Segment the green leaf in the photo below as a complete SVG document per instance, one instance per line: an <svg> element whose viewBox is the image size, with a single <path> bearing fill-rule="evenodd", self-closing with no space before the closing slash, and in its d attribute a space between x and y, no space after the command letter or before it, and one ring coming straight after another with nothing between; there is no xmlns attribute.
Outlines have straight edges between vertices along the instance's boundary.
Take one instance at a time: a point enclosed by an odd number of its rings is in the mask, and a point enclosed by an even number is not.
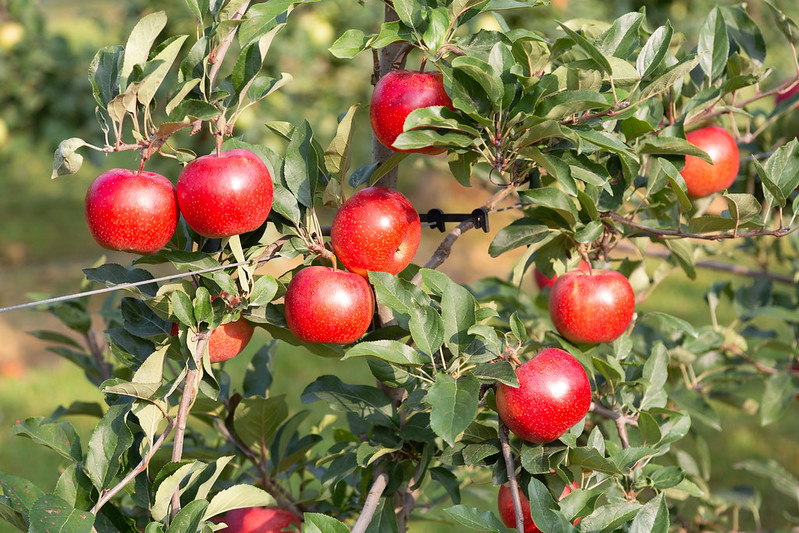
<svg viewBox="0 0 799 533"><path fill-rule="evenodd" d="M145 16L136 24L128 38L125 47L124 55L120 72L121 82L121 90L124 91L136 65L141 66L146 62L151 49L157 37L165 27L167 22L167 14L163 11L158 11Z"/></svg>
<svg viewBox="0 0 799 533"><path fill-rule="evenodd" d="M572 199L559 189L552 187L541 188L522 191L518 194L526 201L538 208L547 208L556 211L569 225L574 226L577 222L577 209Z"/></svg>
<svg viewBox="0 0 799 533"><path fill-rule="evenodd" d="M654 319L659 326L661 331L665 330L680 331L691 337L697 337L697 333L694 327L688 322L675 316L660 312L650 312L641 316L639 320Z"/></svg>
<svg viewBox="0 0 799 533"><path fill-rule="evenodd" d="M361 342L355 345L346 352L343 360L352 357L372 356L394 364L415 366L427 364L430 358L404 343L395 340L385 339L387 340L369 341Z"/></svg>
<svg viewBox="0 0 799 533"><path fill-rule="evenodd" d="M727 203L730 215L736 222L736 224L742 224L749 221L761 213L762 207L758 200L752 194L725 194L723 196Z"/></svg>
<svg viewBox="0 0 799 533"><path fill-rule="evenodd" d="M168 121L176 123L189 119L190 121L195 120L209 121L215 118L221 114L220 110L212 104L196 99L185 99L176 106L168 116Z"/></svg>
<svg viewBox="0 0 799 533"><path fill-rule="evenodd" d="M555 511L558 507L547 487L539 480L533 476L528 485L528 490L531 514L534 524L543 531L565 531L563 527L565 519L560 513Z"/></svg>
<svg viewBox="0 0 799 533"><path fill-rule="evenodd" d="M669 239L665 241L666 246L671 252L673 257L689 278L694 279L696 278L696 270L692 246L687 239Z"/></svg>
<svg viewBox="0 0 799 533"><path fill-rule="evenodd" d="M489 246L489 256L496 257L504 253L522 246L528 246L542 240L549 234L550 230L548 226L530 218L525 217L514 221L509 225L502 229L497 233Z"/></svg>
<svg viewBox="0 0 799 533"><path fill-rule="evenodd" d="M744 5L725 5L720 6L727 26L727 31L734 42L753 60L759 65L762 65L765 60L766 54L766 43L760 29L745 10Z"/></svg>
<svg viewBox="0 0 799 533"><path fill-rule="evenodd" d="M343 177L346 173L353 132L353 119L358 108L359 104L352 105L340 120L337 127L336 134L325 152L325 166L329 172L335 176L339 176Z"/></svg>
<svg viewBox="0 0 799 533"><path fill-rule="evenodd" d="M590 57L604 73L609 73L613 71L605 55L586 39L585 37L571 29L563 23L559 23L560 26L569 38Z"/></svg>
<svg viewBox="0 0 799 533"><path fill-rule="evenodd" d="M592 110L605 110L611 106L605 98L600 93L591 91L579 90L573 90L569 91L557 92L542 99L536 108L535 113L542 118L559 120L572 115L581 113Z"/></svg>
<svg viewBox="0 0 799 533"><path fill-rule="evenodd" d="M202 518L206 520L226 512L230 510L249 507L261 507L275 505L275 500L269 493L257 487L250 485L235 485L217 493L211 500Z"/></svg>
<svg viewBox="0 0 799 533"><path fill-rule="evenodd" d="M329 49L330 53L334 56L340 59L351 59L368 47L370 43L375 37L366 35L362 30L352 28L345 31L345 33L338 38Z"/></svg>
<svg viewBox="0 0 799 533"><path fill-rule="evenodd" d="M605 56L614 56L618 58L627 59L638 48L639 42L638 33L645 16L642 13L632 12L621 16L614 21L610 28L609 28L596 39L596 48Z"/></svg>
<svg viewBox="0 0 799 533"><path fill-rule="evenodd" d="M775 202L784 207L789 196L799 185L799 141L795 138L786 144L778 148L768 159L763 167L766 176L760 172L760 166L758 161L754 160L761 178L769 177L763 181L766 188L764 194L766 203L771 205Z"/></svg>
<svg viewBox="0 0 799 533"><path fill-rule="evenodd" d="M618 475L622 473L620 469L611 461L606 458L595 448L578 447L569 450L569 464L585 469L614 475Z"/></svg>
<svg viewBox="0 0 799 533"><path fill-rule="evenodd" d="M275 339L260 347L253 356L248 366L243 379L243 396L248 397L253 396L266 397L269 389L273 381L271 370L271 362L279 344Z"/></svg>
<svg viewBox="0 0 799 533"><path fill-rule="evenodd" d="M428 401L432 407L430 422L431 429L452 446L457 437L461 433L472 423L477 412L479 397L480 384L476 377L470 374L466 374L456 379L440 371L428 393Z"/></svg>
<svg viewBox="0 0 799 533"><path fill-rule="evenodd" d="M648 138L641 143L638 150L639 153L664 155L690 155L701 159L712 164L712 161L707 153L700 149L695 145L682 138L666 136L660 136Z"/></svg>
<svg viewBox="0 0 799 533"><path fill-rule="evenodd" d="M92 60L89 67L89 80L91 84L94 97L97 102L102 108L106 108L108 104L119 92L118 80L124 49L121 45L115 45L102 48L96 54Z"/></svg>
<svg viewBox="0 0 799 533"><path fill-rule="evenodd" d="M28 531L28 526L25 515L16 510L5 496L0 495L0 520L4 520L14 527L21 531L26 532Z"/></svg>
<svg viewBox="0 0 799 533"><path fill-rule="evenodd" d="M45 493L29 480L0 472L0 488L8 503L13 510L19 513L24 517L28 516L32 507Z"/></svg>
<svg viewBox="0 0 799 533"><path fill-rule="evenodd" d="M697 48L700 66L711 82L715 82L721 75L726 67L730 46L726 25L719 7L715 7L709 14L700 30Z"/></svg>
<svg viewBox="0 0 799 533"><path fill-rule="evenodd" d="M474 376L485 381L502 383L514 387L519 387L518 379L512 365L507 361L496 361L498 362L476 364L472 371Z"/></svg>
<svg viewBox="0 0 799 533"><path fill-rule="evenodd" d="M456 505L443 510L445 513L458 523L469 528L484 532L503 533L510 533L510 530L504 526L502 522L490 511L483 511L463 505Z"/></svg>
<svg viewBox="0 0 799 533"><path fill-rule="evenodd" d="M494 110L501 109L504 90L501 78L499 77L490 64L478 58L469 56L458 56L452 61L452 65L455 70L462 72L468 76L479 85L488 97Z"/></svg>
<svg viewBox="0 0 799 533"><path fill-rule="evenodd" d="M166 463L160 470L152 487L155 494L150 510L153 520L162 521L167 517L174 492L179 489L182 483L193 473L201 469L203 465L195 460L194 461L174 462Z"/></svg>
<svg viewBox="0 0 799 533"><path fill-rule="evenodd" d="M751 459L735 464L734 468L740 470L744 470L753 474L770 479L776 489L783 494L791 498L796 499L799 492L799 480L774 459Z"/></svg>
<svg viewBox="0 0 799 533"><path fill-rule="evenodd" d="M778 373L768 377L765 382L765 389L761 403L761 419L764 426L769 424L775 421L783 415L786 410L796 399L797 389L797 385L794 379L790 374Z"/></svg>
<svg viewBox="0 0 799 533"><path fill-rule="evenodd" d="M77 153L77 149L89 144L79 138L71 138L60 142L54 154L53 171L51 175L51 180L61 176L75 174L80 170L83 160L83 156Z"/></svg>
<svg viewBox="0 0 799 533"><path fill-rule="evenodd" d="M302 533L349 533L349 530L346 525L332 517L327 515L316 513L305 513L302 529Z"/></svg>
<svg viewBox="0 0 799 533"><path fill-rule="evenodd" d="M668 533L670 524L669 519L669 513L664 494L660 493L655 497L647 502L637 513L629 529L629 533Z"/></svg>
<svg viewBox="0 0 799 533"><path fill-rule="evenodd" d="M637 502L623 502L621 503L611 503L607 505L601 505L592 513L580 521L580 531L615 531L622 525L630 521L638 513L642 506Z"/></svg>
<svg viewBox="0 0 799 533"><path fill-rule="evenodd" d="M40 497L32 507L29 519L30 526L28 530L29 533L51 533L55 532L84 533L91 533L93 529L95 518L92 514L86 511L75 509L64 500L52 494L47 494Z"/></svg>
<svg viewBox="0 0 799 533"><path fill-rule="evenodd" d="M197 325L194 315L194 309L191 301L188 295L184 292L180 290L175 290L170 297L170 301L173 311L179 322L195 329Z"/></svg>
<svg viewBox="0 0 799 533"><path fill-rule="evenodd" d="M125 284L136 283L154 279L152 274L146 270L142 269L125 267L121 265L112 263L107 263L95 268L87 268L82 270L87 280L101 283L109 287L113 287ZM134 289L128 289L149 298L155 297L158 292L158 287L157 283L139 285Z"/></svg>
<svg viewBox="0 0 799 533"><path fill-rule="evenodd" d="M209 505L208 501L202 499L193 501L184 506L172 520L166 533L196 533L200 525L203 521L203 515Z"/></svg>
<svg viewBox="0 0 799 533"><path fill-rule="evenodd" d="M671 88L680 81L696 67L699 62L698 58L693 54L685 57L672 67L662 74L648 85L642 89L639 100L643 101Z"/></svg>
<svg viewBox="0 0 799 533"><path fill-rule="evenodd" d="M799 46L799 27L795 22L776 7L773 4L770 0L765 0L765 4L769 7L771 12L775 19L778 27L785 37L795 46Z"/></svg>
<svg viewBox="0 0 799 533"><path fill-rule="evenodd" d="M668 51L673 33L673 28L668 20L666 25L658 27L652 34L642 48L636 60L636 69L643 79L653 73L662 63Z"/></svg>
<svg viewBox="0 0 799 533"><path fill-rule="evenodd" d="M287 187L294 195L300 204L307 207L313 207L314 196L318 172L315 152L312 146L312 133L308 122L304 120L302 125L295 128L288 146L284 160L283 176Z"/></svg>
<svg viewBox="0 0 799 533"><path fill-rule="evenodd" d="M658 165L666 176L671 186L672 190L677 197L681 211L688 212L693 209L693 205L687 195L687 188L684 179L677 168L669 160L662 158L656 158Z"/></svg>
<svg viewBox="0 0 799 533"><path fill-rule="evenodd" d="M428 269L420 269L420 273L424 284L432 289L441 299L441 312L444 328L444 341L451 352L456 356L462 354L471 343L473 336L469 334L468 329L476 323L475 299L467 289L451 280L447 275L437 271Z"/></svg>
<svg viewBox="0 0 799 533"><path fill-rule="evenodd" d="M73 462L80 462L84 459L79 435L71 424L67 422L58 423L50 419L39 417L31 417L17 423L12 430L13 435L20 435L29 438L38 444L48 447L63 457Z"/></svg>
<svg viewBox="0 0 799 533"><path fill-rule="evenodd" d="M370 422L389 427L394 426L391 417L393 411L392 404L389 398L378 388L364 385L352 385L344 383L336 376L325 375L318 378L306 387L301 396L301 402L305 404L316 401L325 401L334 411L354 413L362 419Z"/></svg>
<svg viewBox="0 0 799 533"><path fill-rule="evenodd" d="M144 106L148 106L155 96L157 91L165 79L184 43L189 36L185 35L171 37L155 57L146 63L142 79L137 92L138 102Z"/></svg>
<svg viewBox="0 0 799 533"><path fill-rule="evenodd" d="M245 444L256 450L260 450L264 447L269 447L275 438L277 429L288 416L288 407L283 394L269 398L251 397L243 399L239 404L234 415L234 425L239 436Z"/></svg>
<svg viewBox="0 0 799 533"><path fill-rule="evenodd" d="M87 474L96 488L100 491L111 486L111 483L122 465L123 455L128 451L134 440L133 435L127 425L127 417L131 407L129 403L111 405L103 417L94 428L88 446L85 464Z"/></svg>

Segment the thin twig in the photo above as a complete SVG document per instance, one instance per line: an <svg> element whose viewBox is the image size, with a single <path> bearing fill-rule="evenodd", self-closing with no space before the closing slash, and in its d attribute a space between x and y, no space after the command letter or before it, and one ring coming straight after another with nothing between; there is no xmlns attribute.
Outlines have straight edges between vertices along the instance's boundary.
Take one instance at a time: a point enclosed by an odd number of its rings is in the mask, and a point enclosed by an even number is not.
<svg viewBox="0 0 799 533"><path fill-rule="evenodd" d="M370 524L379 503L379 500L387 486L389 478L388 474L380 469L379 473L373 481L368 493L361 513L351 531L351 533L364 533Z"/></svg>
<svg viewBox="0 0 799 533"><path fill-rule="evenodd" d="M143 458L138 465L121 480L113 488L103 491L97 502L90 512L96 517L100 509L131 481L139 474L143 472L147 469L149 462L171 432L174 427L174 422L171 418L167 418L168 423L163 432Z"/></svg>
<svg viewBox="0 0 799 533"><path fill-rule="evenodd" d="M749 232L739 233L734 232L694 233L677 230L659 229L646 226L612 211L600 213L600 217L607 217L617 222L645 233L663 238L669 237L678 238L687 238L712 241L754 237L772 236L778 238L786 236L796 231L799 227L795 228L781 228L774 230L754 230Z"/></svg>
<svg viewBox="0 0 799 533"><path fill-rule="evenodd" d="M524 517L515 470L515 466L509 441L509 430L500 417L498 421L498 430L502 452L505 463L513 504L515 517L516 527L519 532L525 531L524 526Z"/></svg>
<svg viewBox="0 0 799 533"><path fill-rule="evenodd" d="M210 333L206 328L197 333L197 343L193 361L194 365L188 368L176 419L176 426L171 462L179 462L182 458L185 432L190 411L197 397L201 375L202 359L208 347ZM171 516L174 518L180 510L180 489L176 488L172 498Z"/></svg>

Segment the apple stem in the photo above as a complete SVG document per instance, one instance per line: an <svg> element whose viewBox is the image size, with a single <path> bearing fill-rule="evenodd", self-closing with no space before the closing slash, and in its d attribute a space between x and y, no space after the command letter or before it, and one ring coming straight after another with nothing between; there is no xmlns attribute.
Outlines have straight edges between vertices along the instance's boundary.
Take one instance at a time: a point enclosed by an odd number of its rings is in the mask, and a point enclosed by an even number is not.
<svg viewBox="0 0 799 533"><path fill-rule="evenodd" d="M516 529L520 532L524 532L524 517L515 470L515 466L509 441L509 430L500 417L498 420L498 432L500 440L502 452L505 463L513 503L516 525Z"/></svg>

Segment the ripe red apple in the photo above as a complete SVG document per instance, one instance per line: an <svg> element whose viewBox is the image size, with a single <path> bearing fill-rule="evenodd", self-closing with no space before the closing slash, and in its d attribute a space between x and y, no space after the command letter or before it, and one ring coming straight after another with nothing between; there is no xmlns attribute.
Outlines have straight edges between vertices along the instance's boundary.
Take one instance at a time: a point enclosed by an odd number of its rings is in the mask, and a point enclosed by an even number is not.
<svg viewBox="0 0 799 533"><path fill-rule="evenodd" d="M319 343L349 344L360 338L366 331L371 323L374 310L374 299L370 285L362 276L341 270L320 266L311 266L300 270L291 280L285 293L285 316L289 328L296 337L304 342Z"/></svg>
<svg viewBox="0 0 799 533"><path fill-rule="evenodd" d="M99 245L109 249L144 254L152 254L162 249L171 238L176 228L178 217L178 206L175 193L175 189L170 181L162 175L145 171L138 172L126 169L113 169L103 173L95 179L88 189L85 199L85 215L90 232Z"/></svg>
<svg viewBox="0 0 799 533"><path fill-rule="evenodd" d="M301 519L292 512L276 507L248 507L229 511L220 517L216 517L211 520L217 523L223 522L228 526L217 531L228 533L278 533L293 526L300 527Z"/></svg>
<svg viewBox="0 0 799 533"><path fill-rule="evenodd" d="M558 348L548 348L541 351L532 359L516 369L516 374L520 387L513 387L503 384L498 385L496 393L496 405L500 418L512 432L523 440L534 443L547 443L558 438L585 417L591 402L591 388L586 372L578 361L569 353Z"/></svg>
<svg viewBox="0 0 799 533"><path fill-rule="evenodd" d="M212 154L199 157L188 164L180 174L177 184L177 195L180 209L188 225L201 235L210 238L223 238L255 230L264 223L271 209L273 198L273 186L270 174L266 166L256 154L244 149L234 149L218 154Z"/></svg>
<svg viewBox="0 0 799 533"><path fill-rule="evenodd" d="M515 514L510 486L506 484L501 486L498 492L498 509L500 518L506 527L511 528L516 528ZM540 529L537 528L532 518L530 508L530 502L519 488L518 492L523 513L524 525L524 533L541 533ZM576 481L571 484L565 486L558 500L563 500L574 489L580 488ZM576 526L580 519L574 521Z"/></svg>
<svg viewBox="0 0 799 533"><path fill-rule="evenodd" d="M408 150L393 149L393 144L399 134L403 132L405 120L411 112L417 109L434 106L443 106L454 110L452 102L444 89L442 73L437 71L428 71L394 70L383 76L376 85L371 98L370 107L370 121L375 135L382 144L395 151L421 153L432 155L445 152L444 148L430 147Z"/></svg>
<svg viewBox="0 0 799 533"><path fill-rule="evenodd" d="M383 187L370 187L354 193L338 210L333 220L331 228L331 242L334 254L347 269L363 276L367 276L367 271L379 271L397 274L410 263L419 245L421 230L420 218L407 198L396 190Z"/></svg>
<svg viewBox="0 0 799 533"><path fill-rule="evenodd" d="M632 318L635 304L635 296L628 279L616 271L594 269L591 273L575 270L568 272L559 278L552 286L548 301L550 316L555 327L562 336L571 342L588 343L611 342L624 333Z"/></svg>
<svg viewBox="0 0 799 533"><path fill-rule="evenodd" d="M210 335L209 342L209 358L211 363L216 363L226 361L233 358L243 351L253 336L254 328L244 317L240 317L238 320L222 324L213 330ZM171 328L170 335L175 337L178 333L179 329L178 323L173 323Z"/></svg>
<svg viewBox="0 0 799 533"><path fill-rule="evenodd" d="M713 162L712 164L694 156L686 156L685 165L681 173L686 183L688 195L694 198L701 198L728 188L735 180L739 171L740 160L738 147L733 137L723 128L716 126L711 126L688 132L685 139L707 153Z"/></svg>
<svg viewBox="0 0 799 533"><path fill-rule="evenodd" d="M534 279L537 286L540 291L547 287L551 287L558 278L557 274L550 278L545 275L536 268L534 268ZM581 260L578 265L578 270L585 271L589 271L589 265L585 260Z"/></svg>

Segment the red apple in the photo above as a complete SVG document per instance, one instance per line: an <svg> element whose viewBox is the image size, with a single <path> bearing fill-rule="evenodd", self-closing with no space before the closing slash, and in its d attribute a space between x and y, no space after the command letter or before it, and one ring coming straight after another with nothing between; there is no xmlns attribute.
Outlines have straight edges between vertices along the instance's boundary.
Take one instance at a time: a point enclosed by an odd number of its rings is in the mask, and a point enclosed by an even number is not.
<svg viewBox="0 0 799 533"><path fill-rule="evenodd" d="M534 443L546 443L557 439L584 418L589 409L591 401L591 388L586 372L578 361L566 351L556 348L547 348L538 353L536 357L517 368L516 374L520 387L513 387L503 384L498 385L496 393L496 403L498 414L507 427L516 435L526 441Z"/></svg>
<svg viewBox="0 0 799 533"><path fill-rule="evenodd" d="M534 279L537 286L540 291L547 287L551 287L558 278L557 274L550 278L545 275L536 268L534 268ZM581 260L578 265L578 270L585 271L590 271L589 265L585 260Z"/></svg>
<svg viewBox="0 0 799 533"><path fill-rule="evenodd" d="M213 330L209 339L209 358L211 363L216 363L226 361L233 358L243 351L253 336L254 328L244 317L240 317L238 320L222 324Z"/></svg>
<svg viewBox="0 0 799 533"><path fill-rule="evenodd" d="M85 199L85 215L90 232L99 245L109 249L144 254L151 254L160 250L168 243L176 228L178 217L178 206L173 185L168 179L161 175L145 171L137 172L125 169L113 169L99 175L89 187Z"/></svg>
<svg viewBox="0 0 799 533"><path fill-rule="evenodd" d="M500 518L506 527L515 529L516 525L515 513L510 486L506 484L499 487L498 495L498 509ZM524 533L541 533L540 529L537 528L531 517L530 502L519 488L518 492L523 513L524 525ZM573 481L572 485L566 485L559 499L560 501L574 489L580 489L579 484ZM579 521L579 519L574 522L575 526Z"/></svg>
<svg viewBox="0 0 799 533"><path fill-rule="evenodd" d="M694 156L686 156L685 165L681 173L686 183L688 195L694 198L701 198L728 188L736 179L740 164L739 149L733 137L722 128L715 125L688 132L685 139L707 153L713 162L712 164Z"/></svg>
<svg viewBox="0 0 799 533"><path fill-rule="evenodd" d="M219 523L223 522L227 525L218 531L226 533L279 533L295 525L299 530L301 519L292 512L276 507L248 507L229 511L222 516L213 518L212 521Z"/></svg>
<svg viewBox="0 0 799 533"><path fill-rule="evenodd" d="M375 136L383 145L396 151L422 153L431 155L446 152L443 148L431 147L409 150L401 150L393 148L393 144L399 134L403 132L405 120L412 111L422 108L436 106L443 106L454 110L452 102L444 89L442 73L437 71L428 71L394 70L382 77L376 85L371 98L370 107L370 120Z"/></svg>
<svg viewBox="0 0 799 533"><path fill-rule="evenodd" d="M382 187L371 187L355 192L338 210L333 220L331 228L331 242L334 254L347 269L363 276L367 276L367 271L378 271L396 274L403 270L411 261L419 245L421 230L420 218L409 201L399 192L393 189Z"/></svg>
<svg viewBox="0 0 799 533"><path fill-rule="evenodd" d="M257 155L245 149L234 149L225 152L198 157L187 165L180 174L177 184L177 195L180 209L188 225L200 235L210 238L225 238L257 229L264 223L271 209L273 198L273 186L270 174L266 166Z"/></svg>
<svg viewBox="0 0 799 533"><path fill-rule="evenodd" d="M366 331L371 323L374 310L374 299L370 285L362 276L341 270L320 266L311 266L300 270L291 280L285 293L285 316L289 328L296 337L302 341L312 343L348 344L360 338Z"/></svg>
<svg viewBox="0 0 799 533"><path fill-rule="evenodd" d="M595 269L590 273L577 270L568 272L559 278L552 286L548 301L550 316L555 327L562 336L571 342L588 343L611 342L623 334L632 319L635 303L635 296L628 279L616 271Z"/></svg>
<svg viewBox="0 0 799 533"><path fill-rule="evenodd" d="M243 351L253 336L254 328L244 317L240 317L238 320L222 324L213 330L210 335L209 342L209 358L211 363L216 363L226 361L233 358ZM172 337L178 335L179 329L179 323L172 323L170 334Z"/></svg>

